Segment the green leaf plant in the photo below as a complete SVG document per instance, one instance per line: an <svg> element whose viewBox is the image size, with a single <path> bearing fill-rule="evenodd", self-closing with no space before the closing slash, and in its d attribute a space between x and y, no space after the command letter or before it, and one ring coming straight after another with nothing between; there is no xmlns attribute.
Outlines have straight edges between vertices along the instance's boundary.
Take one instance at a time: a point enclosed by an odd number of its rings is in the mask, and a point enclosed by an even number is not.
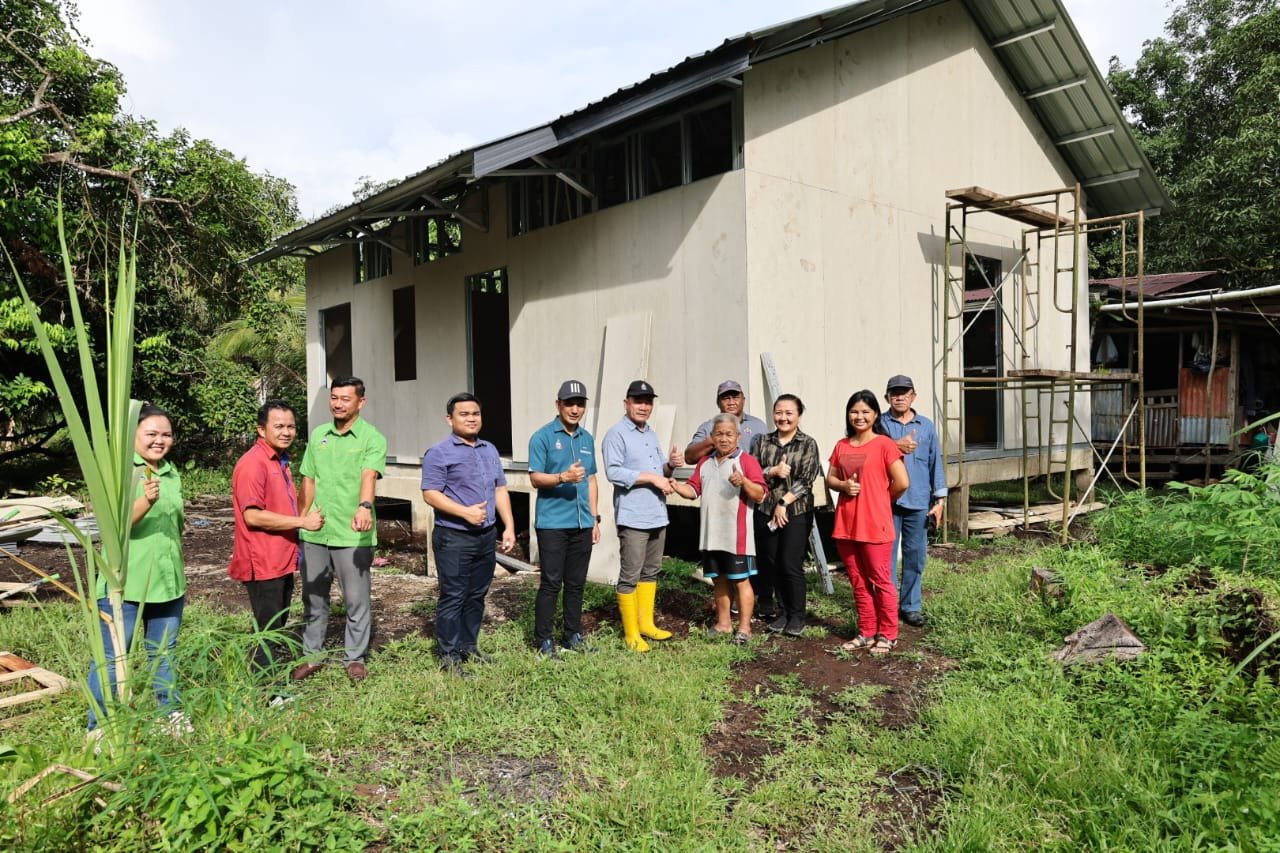
<svg viewBox="0 0 1280 853"><path fill-rule="evenodd" d="M79 395L72 391L36 305L23 282L13 258L6 254L59 401L100 532L99 547L68 518L54 515L84 550L82 567L68 548L93 661L101 674L107 673L107 653L98 620L109 621L115 649L124 649L123 593L126 579L134 484L133 457L134 436L141 405L130 397L134 356L133 333L137 271L136 252L127 250L122 227L113 303L110 274L103 275L105 323L105 395L99 385L98 372L81 308L74 269L68 249L60 192L56 224L75 335L75 350L83 386ZM129 655L115 655L116 695L103 690L103 700L106 706L128 700ZM104 580L110 607L110 619L99 612L96 600L99 578ZM91 704L95 702L85 681L81 685ZM109 725L104 733L111 747L111 733ZM107 707L95 709L105 719Z"/></svg>

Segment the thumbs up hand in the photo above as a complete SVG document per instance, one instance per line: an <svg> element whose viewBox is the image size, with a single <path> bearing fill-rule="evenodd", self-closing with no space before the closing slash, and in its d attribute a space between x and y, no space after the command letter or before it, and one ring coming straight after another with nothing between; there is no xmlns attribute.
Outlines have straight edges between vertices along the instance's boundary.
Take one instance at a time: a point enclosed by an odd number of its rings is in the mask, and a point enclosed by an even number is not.
<svg viewBox="0 0 1280 853"><path fill-rule="evenodd" d="M668 459L668 464L673 470L680 467L685 464L683 455L674 444L671 447Z"/></svg>
<svg viewBox="0 0 1280 853"><path fill-rule="evenodd" d="M914 452L919 443L915 440L916 430L912 429L909 433L896 441L898 448L904 455Z"/></svg>
<svg viewBox="0 0 1280 853"><path fill-rule="evenodd" d="M851 475L850 479L846 481L846 493L852 497L856 497L860 492L860 485L858 481L858 475L856 472Z"/></svg>
<svg viewBox="0 0 1280 853"><path fill-rule="evenodd" d="M575 460L571 466L562 473L562 480L566 483L577 483L582 481L586 476L585 468L580 460Z"/></svg>

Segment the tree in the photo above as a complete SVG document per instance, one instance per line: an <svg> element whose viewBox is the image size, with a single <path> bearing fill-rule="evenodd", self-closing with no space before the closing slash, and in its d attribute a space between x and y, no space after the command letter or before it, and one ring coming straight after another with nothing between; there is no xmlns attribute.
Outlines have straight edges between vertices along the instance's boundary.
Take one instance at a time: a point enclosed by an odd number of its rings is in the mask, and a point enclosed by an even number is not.
<svg viewBox="0 0 1280 853"><path fill-rule="evenodd" d="M298 221L293 187L282 179L251 172L244 161L207 140L194 140L182 129L163 136L152 122L123 114L119 105L126 88L118 69L89 55L74 28L76 12L70 0L0 4L0 234L45 321L51 345L64 348L72 338L54 223L58 194L62 193L70 256L78 260L73 271L96 352L103 337L99 293L85 283L99 281L125 241L139 257L134 396L167 406L187 435L222 424L203 417L199 390L204 383L226 381L231 371L205 348L218 329L242 316L249 308L295 288L302 279L299 264L287 261L247 269L241 261ZM64 424L30 333L18 311L14 277L5 269L0 270L0 462L42 447ZM100 225L130 221L134 234Z"/></svg>
<svg viewBox="0 0 1280 853"><path fill-rule="evenodd" d="M1147 237L1147 272L1222 269L1236 287L1275 282L1280 245L1280 7L1275 0L1183 0L1166 23L1166 37L1147 42L1134 68L1128 70L1113 58L1107 79L1119 103L1127 112L1154 167L1176 205L1151 221Z"/></svg>

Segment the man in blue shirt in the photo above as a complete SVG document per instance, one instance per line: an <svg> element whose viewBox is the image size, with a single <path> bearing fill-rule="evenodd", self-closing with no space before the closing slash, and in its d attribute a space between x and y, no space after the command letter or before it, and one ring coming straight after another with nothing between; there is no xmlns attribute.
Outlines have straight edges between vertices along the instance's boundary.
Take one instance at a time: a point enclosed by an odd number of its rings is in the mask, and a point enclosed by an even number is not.
<svg viewBox="0 0 1280 853"><path fill-rule="evenodd" d="M512 550L515 543L515 530L504 471L498 452L492 444L478 437L482 423L480 402L470 393L459 393L449 399L446 408L451 435L427 450L423 459L422 486L424 500L436 512L432 545L437 567L439 600L436 611L437 652L444 670L462 675L462 662L486 660L477 650L477 636L483 618L485 599L495 570L496 516L505 525L500 546L504 554Z"/></svg>
<svg viewBox="0 0 1280 853"><path fill-rule="evenodd" d="M583 595L593 545L600 539L594 439L580 424L587 407L586 385L573 379L561 383L555 403L559 415L530 436L528 460L531 484L537 489L535 530L539 547L541 579L535 605L534 640L542 656L558 657L552 634L556 603L563 585L563 646L570 651L582 650L581 617Z"/></svg>
<svg viewBox="0 0 1280 853"><path fill-rule="evenodd" d="M665 459L653 429L648 424L656 395L651 385L642 379L629 384L624 402L625 416L606 433L602 446L607 478L614 488L613 500L620 547L620 574L617 589L618 602L627 645L635 651L646 652L650 648L644 638L664 640L672 635L654 624L657 579L661 566L668 518L665 500L674 490L670 475L684 460L674 445Z"/></svg>
<svg viewBox="0 0 1280 853"><path fill-rule="evenodd" d="M948 493L937 433L932 422L913 409L916 394L912 380L904 375L895 375L887 383L886 396L890 408L881 415L880 421L903 454L910 482L909 487L893 506L895 533L894 553L900 555L900 568L895 566L894 577L898 588L901 620L914 627L922 627L926 622L921 610L921 581L927 558L928 530L930 518L934 526L941 523L945 497Z"/></svg>

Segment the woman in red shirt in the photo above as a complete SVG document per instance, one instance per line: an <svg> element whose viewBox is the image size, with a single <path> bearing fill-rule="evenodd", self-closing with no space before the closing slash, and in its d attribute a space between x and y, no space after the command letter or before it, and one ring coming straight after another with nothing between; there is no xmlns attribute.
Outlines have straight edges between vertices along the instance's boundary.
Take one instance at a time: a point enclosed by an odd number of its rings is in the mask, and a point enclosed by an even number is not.
<svg viewBox="0 0 1280 853"><path fill-rule="evenodd" d="M838 442L829 459L826 485L839 494L833 536L850 580L857 609L859 636L841 647L849 651L869 648L872 654L885 655L895 647L898 635L898 595L892 577L894 530L891 504L908 489L909 481L901 452L879 422L881 413L875 393L862 389L851 396L846 406L846 438Z"/></svg>

